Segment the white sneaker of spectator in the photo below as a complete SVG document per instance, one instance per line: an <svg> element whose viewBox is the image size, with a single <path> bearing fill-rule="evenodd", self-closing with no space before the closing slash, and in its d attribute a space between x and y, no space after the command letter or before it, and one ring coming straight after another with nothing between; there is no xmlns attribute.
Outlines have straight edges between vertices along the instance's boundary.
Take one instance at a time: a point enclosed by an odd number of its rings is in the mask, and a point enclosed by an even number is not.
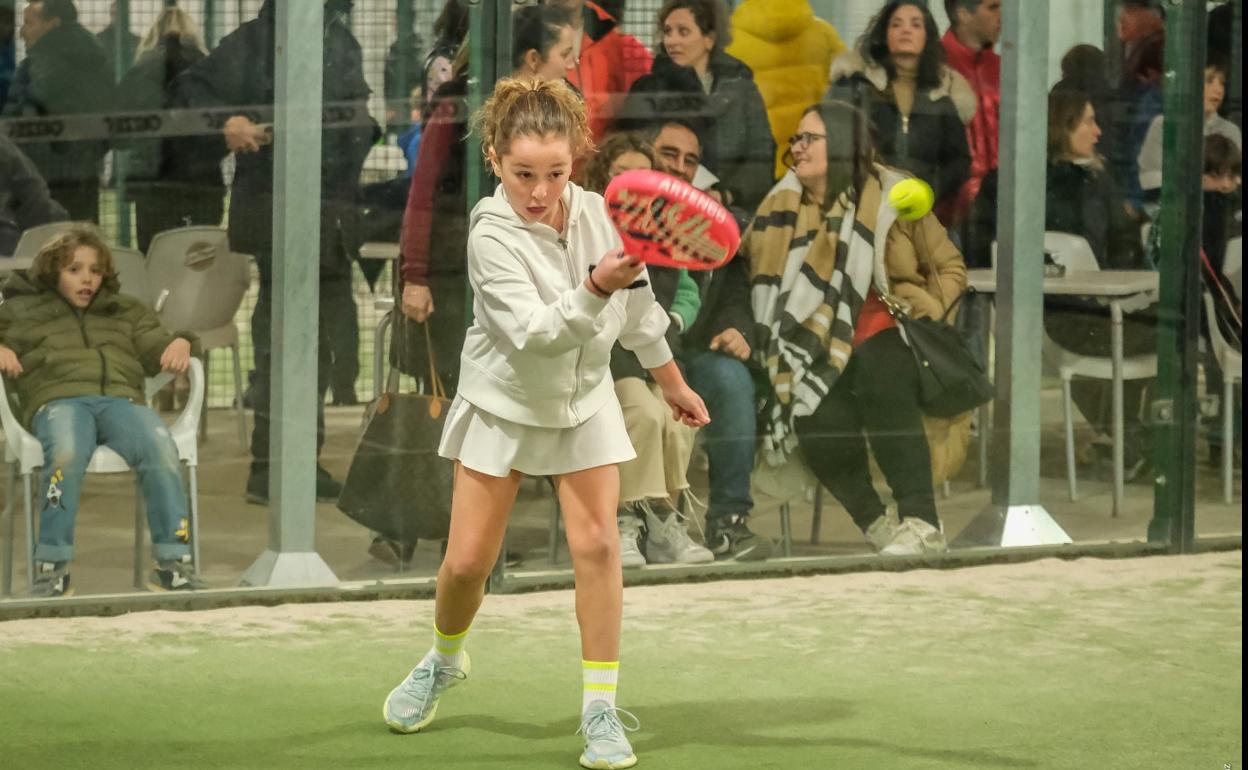
<svg viewBox="0 0 1248 770"><path fill-rule="evenodd" d="M638 507L644 512L646 528L646 552L648 562L652 564L668 563L691 564L710 563L714 561L714 554L703 546L699 545L690 538L686 529L685 518L666 500L657 499L644 501Z"/></svg>
<svg viewBox="0 0 1248 770"><path fill-rule="evenodd" d="M880 551L884 555L914 555L946 552L947 546L942 525L939 529L926 522L914 517L907 517L902 520L892 541Z"/></svg>
<svg viewBox="0 0 1248 770"><path fill-rule="evenodd" d="M900 527L900 523L891 508L885 514L878 517L865 532L865 536L877 552L882 552L895 538Z"/></svg>
<svg viewBox="0 0 1248 770"><path fill-rule="evenodd" d="M621 563L623 568L632 568L644 566L647 562L639 547L639 542L641 535L642 523L632 505L620 506L617 515L617 525L620 537L621 551Z"/></svg>

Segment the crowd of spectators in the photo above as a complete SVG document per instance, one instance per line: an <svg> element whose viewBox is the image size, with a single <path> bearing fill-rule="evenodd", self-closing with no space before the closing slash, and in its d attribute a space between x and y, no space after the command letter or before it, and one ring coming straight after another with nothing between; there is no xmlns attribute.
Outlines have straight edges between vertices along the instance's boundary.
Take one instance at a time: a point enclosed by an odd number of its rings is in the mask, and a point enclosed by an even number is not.
<svg viewBox="0 0 1248 770"><path fill-rule="evenodd" d="M577 181L597 192L623 170L654 169L689 182L719 199L742 225L743 250L729 265L710 273L651 268L655 294L673 321L668 342L712 418L700 435L673 420L632 354L616 349L611 369L638 459L623 466L618 523L626 564L768 558L773 544L751 530L751 475L757 467L801 461L841 504L877 551L921 554L946 548L934 488L960 470L969 440L971 419L929 420L919 404L916 366L893 316L897 312L955 322L975 341L986 335L986 302L960 302L969 269L992 266L996 230L1001 94L1001 0L944 0L944 33L926 2L885 1L857 40L849 42L799 0L663 0L654 17L654 51L623 30L624 1L545 0L514 15L511 76L568 79L584 100L598 150L578 162ZM272 127L243 113L274 105L274 0L209 51L187 12L169 6L142 37L108 27L94 35L80 24L74 0L32 0L20 8L25 55L14 67L13 16L0 4L0 100L5 118L195 107L237 109L218 135L12 143L0 135L0 253L9 253L23 229L60 218L97 223L105 153L123 148L140 250L160 231L188 224L219 225L227 212L231 248L253 256L261 279L251 327L255 358L249 501L267 503L274 195ZM384 123L407 157L406 176L385 188L396 209L391 237L401 246L393 287L402 317L392 360L402 372L427 380L430 355L453 393L468 313L465 255L468 224L468 5L446 0L427 48L414 31L393 44L385 58ZM1102 269L1153 269L1161 180L1165 25L1157 2L1118 0L1114 51L1081 43L1065 53L1049 100L1046 229L1081 236ZM351 287L352 261L359 245L360 169L382 129L371 122L322 130L319 391L341 404L355 403L359 330ZM1239 224L1240 128L1226 110L1229 44L1213 26L1205 77L1206 158L1204 248L1215 277ZM351 0L326 0L323 101L367 108L362 49L350 29ZM1109 355L1108 311L1091 300L1046 299L1045 330L1056 344L1083 355ZM1138 475L1148 464L1147 379L1126 387L1128 476ZM900 221L886 202L890 186L911 175L929 183L936 197L933 212L917 221ZM1073 399L1104 445L1111 430L1107 384L1076 380ZM705 451L709 483L703 547L687 532L701 504L690 491L689 468L697 441ZM1156 309L1130 313L1124 329L1127 355L1155 350ZM318 464L317 497L333 501L341 486ZM875 491L875 475L888 484L892 503ZM228 189L221 162L234 163Z"/></svg>

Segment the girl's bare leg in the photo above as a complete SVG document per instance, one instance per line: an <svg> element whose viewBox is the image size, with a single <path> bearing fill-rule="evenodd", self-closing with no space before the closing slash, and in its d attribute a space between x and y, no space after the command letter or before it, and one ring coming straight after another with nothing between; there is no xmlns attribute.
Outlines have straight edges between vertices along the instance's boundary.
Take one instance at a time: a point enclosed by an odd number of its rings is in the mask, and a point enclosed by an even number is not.
<svg viewBox="0 0 1248 770"><path fill-rule="evenodd" d="M468 629L480 606L483 597L485 584L499 556L510 511L513 505L522 476L514 470L509 477L499 478L468 469L456 463L451 522L446 553L437 577L435 621L437 629L445 634L458 634Z"/></svg>
<svg viewBox="0 0 1248 770"><path fill-rule="evenodd" d="M581 633L583 659L591 661L618 661L619 655L622 603L622 577L616 514L619 491L618 467L610 464L562 476L557 479L557 489L563 515L574 570L576 593L576 614Z"/></svg>

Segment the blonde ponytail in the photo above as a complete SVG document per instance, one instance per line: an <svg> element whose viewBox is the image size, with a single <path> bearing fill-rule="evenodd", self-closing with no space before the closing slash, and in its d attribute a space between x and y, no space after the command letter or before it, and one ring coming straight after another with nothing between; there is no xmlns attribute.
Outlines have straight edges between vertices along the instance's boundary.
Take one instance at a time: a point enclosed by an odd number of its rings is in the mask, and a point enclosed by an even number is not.
<svg viewBox="0 0 1248 770"><path fill-rule="evenodd" d="M508 152L511 141L522 136L544 137L554 135L568 140L573 157L578 158L594 150L584 103L563 79L506 78L497 82L494 92L473 119L473 129L481 140L483 152L487 158L492 148L500 159Z"/></svg>

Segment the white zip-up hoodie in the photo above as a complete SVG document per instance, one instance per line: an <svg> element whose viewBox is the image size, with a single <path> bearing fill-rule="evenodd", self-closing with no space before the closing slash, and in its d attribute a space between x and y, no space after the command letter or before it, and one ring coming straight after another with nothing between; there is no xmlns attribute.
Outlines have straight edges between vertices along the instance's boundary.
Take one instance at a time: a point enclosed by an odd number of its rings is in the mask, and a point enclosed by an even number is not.
<svg viewBox="0 0 1248 770"><path fill-rule="evenodd" d="M607 299L600 298L584 286L591 265L622 244L610 221L603 197L569 182L563 196L568 218L563 235L545 224L525 222L507 200L501 184L492 197L482 199L471 212L467 256L469 280L474 293L474 323L468 330L462 354L458 395L485 412L522 425L552 428L574 427L585 422L616 396L609 368L611 349L617 340L647 368L658 368L673 358L664 336L670 320L656 300L645 273L646 287L616 291Z"/></svg>

